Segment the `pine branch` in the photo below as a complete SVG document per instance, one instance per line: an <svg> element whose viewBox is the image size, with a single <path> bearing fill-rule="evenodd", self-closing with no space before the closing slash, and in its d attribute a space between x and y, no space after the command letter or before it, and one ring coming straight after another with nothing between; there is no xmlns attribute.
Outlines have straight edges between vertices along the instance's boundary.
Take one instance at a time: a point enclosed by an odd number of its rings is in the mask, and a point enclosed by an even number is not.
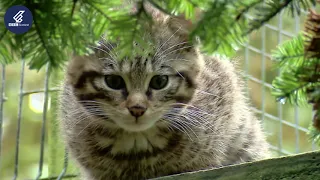
<svg viewBox="0 0 320 180"><path fill-rule="evenodd" d="M317 85L314 86L309 88L307 92L309 100L309 103L313 104L313 109L315 112L315 114L313 118L313 126L317 131L315 132L318 132L318 136L314 136L315 140L319 140L320 139L315 137L320 137L320 124L320 55L319 51L320 43L320 14L319 14L312 10L311 9L305 26L305 36L307 37L305 43L305 47L306 57L315 61L312 63L311 70L309 74L309 76L306 76L307 80Z"/></svg>
<svg viewBox="0 0 320 180"><path fill-rule="evenodd" d="M139 41L137 36L139 29L139 22L142 18L142 16L145 12L144 8L142 3L138 5L138 10L135 16L136 16L136 18L134 24L133 30L130 36L130 40L126 41L128 42L132 42L128 44L120 44L119 49L123 49L127 47L128 51L126 51L127 53L123 54L121 55L123 56L128 55L128 53L131 50L131 52L135 52L133 51L132 51L134 48L134 43L135 41ZM130 53L129 55L131 55Z"/></svg>
<svg viewBox="0 0 320 180"><path fill-rule="evenodd" d="M240 12L236 17L237 22L239 19L243 18L244 15L245 17L245 15L249 10L262 2L264 1L256 0L258 1L253 2L248 6L247 6L241 10L240 11Z"/></svg>
<svg viewBox="0 0 320 180"><path fill-rule="evenodd" d="M87 46L100 38L101 30L105 30L107 22L111 21L112 17L109 17L109 13L116 17L119 13L112 13L109 7L122 3L120 0L110 1L106 0L102 1L88 0L74 0L71 2L65 2L61 0L49 0L44 4L34 0L27 1L19 1L19 4L28 7L33 14L34 22L30 30L26 33L22 35L16 35L10 32L4 34L1 38L0 53L5 57L0 59L1 63L10 63L19 59L13 57L20 57L21 49L20 39L23 39L26 44L24 48L26 54L26 58L29 62L28 64L31 69L41 69L46 63L50 62L52 68L60 68L68 58L67 54L73 51L82 54L87 52ZM1 10L7 9L18 1L13 1L5 0L0 3ZM86 10L86 14L100 13L85 24L82 24L88 16L82 16L82 10ZM10 50L13 54L9 55ZM92 24L92 22L96 22L96 24ZM80 4L79 7L75 5Z"/></svg>
<svg viewBox="0 0 320 180"><path fill-rule="evenodd" d="M282 9L286 8L289 4L293 2L295 0L285 0L284 2L279 0L275 1L270 1L266 2L266 4L261 7L256 8L257 13L255 15L256 18L252 21L250 23L250 27L246 33L247 34L248 34L255 30L260 28L261 27L272 18L282 11Z"/></svg>
<svg viewBox="0 0 320 180"><path fill-rule="evenodd" d="M165 0L166 8L170 10L172 13L173 14L177 15L182 14L184 14L187 19L191 19L193 18L195 14L194 10L196 7L200 7L200 6L199 2L195 1L195 2L188 0Z"/></svg>
<svg viewBox="0 0 320 180"><path fill-rule="evenodd" d="M111 22L112 22L112 18L111 18L105 13L100 9L98 8L89 1L91 0L86 1L87 4L102 15L104 16L102 17L104 17Z"/></svg>
<svg viewBox="0 0 320 180"><path fill-rule="evenodd" d="M319 130L313 126L311 126L309 127L310 131L308 133L310 137L310 140L314 142L319 143L320 141L320 130ZM319 114L318 115L319 117Z"/></svg>
<svg viewBox="0 0 320 180"><path fill-rule="evenodd" d="M298 35L298 36L289 41L285 42L275 50L272 53L272 59L277 61L280 68L281 68L285 71L287 71L287 68L291 68L293 67L298 68L303 63L305 55L304 48L304 44L305 38L302 33Z"/></svg>
<svg viewBox="0 0 320 180"><path fill-rule="evenodd" d="M55 61L53 55L48 47L47 43L46 42L46 41L43 36L37 20L37 19L36 15L33 19L34 23L34 26L36 30L38 36L45 51L49 60L50 61L52 66L55 67L58 65L54 63L56 62ZM34 14L36 13L32 10L31 9L32 14ZM42 67L45 64L41 64Z"/></svg>
<svg viewBox="0 0 320 180"><path fill-rule="evenodd" d="M73 3L71 13L71 17L73 17L73 16L77 2L79 1L77 0L73 0Z"/></svg>
<svg viewBox="0 0 320 180"><path fill-rule="evenodd" d="M310 135L313 140L320 143L320 55L319 51L320 43L320 14L318 14L311 9L305 24L305 29L304 33L289 41L282 44L277 50L273 52L273 59L278 60L281 74L273 80L273 90L272 92L279 100L284 102L288 99L290 103L298 104L299 105L308 103L313 105L313 109L315 113L313 120L312 127L310 127ZM307 3L302 6L308 7Z"/></svg>
<svg viewBox="0 0 320 180"><path fill-rule="evenodd" d="M317 85L317 81L311 80L314 73L314 68L317 63L319 63L319 60L314 58L307 58L304 49L304 44L305 40L304 36L301 34L293 39L282 44L277 50L273 52L273 59L278 61L278 66L280 69L280 75L275 78L272 83L273 87L272 94L278 99L282 101L288 99L290 103L301 104L306 104L309 98L308 95L307 90Z"/></svg>
<svg viewBox="0 0 320 180"><path fill-rule="evenodd" d="M152 7L154 7L162 12L167 15L172 16L173 16L173 14L167 10L163 8L152 0L145 0L148 2L152 5L154 6Z"/></svg>
<svg viewBox="0 0 320 180"><path fill-rule="evenodd" d="M1 32L0 38L0 42L6 34L8 30L6 28L2 34Z"/></svg>
<svg viewBox="0 0 320 180"><path fill-rule="evenodd" d="M291 12L292 16L294 16L294 14L300 15L301 5L304 10L306 10L312 6L310 5L315 5L315 0L271 0L273 1L268 1L263 4L262 5L255 8L254 19L250 22L248 30L245 34L249 34L253 31L258 29L264 25L265 23L269 21L283 10L289 7Z"/></svg>
<svg viewBox="0 0 320 180"><path fill-rule="evenodd" d="M3 35L10 47L14 52L18 54L19 44L15 44L19 39L29 35L29 38L24 38L30 46L27 50L27 57L29 57L31 68L39 69L48 61L52 63L51 67L55 68L61 66L67 59L66 54L72 51L82 54L88 53L88 46L96 43L106 29L109 40L120 42L120 46L124 53L129 53L132 46L133 41L144 42L141 37L145 29L152 22L148 16L147 11L143 8L135 14L130 14L130 9L120 8L115 9L112 7L123 7L121 0L116 0L112 1L106 0L99 1L95 0L74 0L65 4L60 0L48 0L45 5L35 0L29 0L27 5L34 13L36 21L34 27L45 22L49 26L35 27L24 35L19 37L11 34L14 40L10 44L7 34ZM263 0L217 0L213 1L207 0L200 1L192 0L136 0L135 4L149 3L163 13L173 15L184 14L186 18L195 19L195 9L203 9L203 15L196 26L194 30L190 35L191 39L200 38L202 44L203 50L209 53L223 54L229 56L234 55L236 49L242 45L246 40L246 35L252 31L259 28L282 10L286 8L299 14L298 7L307 8L316 1L314 0L280 0L268 1L262 5ZM251 10L256 10L253 21L248 21L244 14ZM3 0L0 5L1 9L6 9L13 2L8 0ZM3 46L0 46L1 50L4 54L8 54ZM40 37L40 42L43 46L38 46L39 41L35 38ZM49 57L45 58L45 54Z"/></svg>
<svg viewBox="0 0 320 180"><path fill-rule="evenodd" d="M245 42L246 38L243 34L244 34L247 28L247 19L243 16L239 15L239 11L241 11L257 4L261 0L257 0L239 1L230 0L220 1L221 0L212 2L203 15L202 19L198 23L196 28L191 34L191 38L199 37L203 46L204 51L210 53L218 53L226 55L231 56L235 53L235 49ZM214 25L214 28L211 27Z"/></svg>

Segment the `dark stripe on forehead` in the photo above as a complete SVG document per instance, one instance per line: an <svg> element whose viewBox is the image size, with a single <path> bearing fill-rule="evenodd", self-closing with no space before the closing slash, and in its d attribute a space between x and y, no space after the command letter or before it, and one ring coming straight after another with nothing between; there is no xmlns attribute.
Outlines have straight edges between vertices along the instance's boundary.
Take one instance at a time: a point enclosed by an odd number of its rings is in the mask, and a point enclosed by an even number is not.
<svg viewBox="0 0 320 180"><path fill-rule="evenodd" d="M144 58L143 60L141 56L136 56L134 60L134 62L136 63L132 64L131 69L132 72L139 72L140 75L142 72L145 72L145 68L146 66L144 64Z"/></svg>
<svg viewBox="0 0 320 180"><path fill-rule="evenodd" d="M148 63L148 62L151 58L150 56L150 58L146 57L144 60L143 66L146 67Z"/></svg>
<svg viewBox="0 0 320 180"><path fill-rule="evenodd" d="M125 63L126 64L128 60L125 58L119 61L119 67L120 71L123 71L123 67Z"/></svg>
<svg viewBox="0 0 320 180"><path fill-rule="evenodd" d="M92 79L99 76L100 76L104 75L100 73L95 71L86 71L82 73L78 79L77 82L74 86L76 88L83 88L85 83L86 83L87 79Z"/></svg>

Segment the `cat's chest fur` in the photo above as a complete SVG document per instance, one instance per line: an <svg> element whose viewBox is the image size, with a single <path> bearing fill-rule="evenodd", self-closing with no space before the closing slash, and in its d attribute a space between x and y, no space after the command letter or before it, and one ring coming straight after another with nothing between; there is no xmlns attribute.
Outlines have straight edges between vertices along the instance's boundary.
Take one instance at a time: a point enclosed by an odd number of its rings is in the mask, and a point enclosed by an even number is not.
<svg viewBox="0 0 320 180"><path fill-rule="evenodd" d="M152 153L158 149L162 149L167 145L168 141L167 137L165 137L169 135L163 134L161 134L160 130L156 128L153 128L145 132L126 132L124 131L116 134L112 137L108 137L101 135L97 132L93 138L94 138L99 146L102 148L111 147L110 152L111 155L124 154L134 154L142 152L149 153L147 152Z"/></svg>
<svg viewBox="0 0 320 180"><path fill-rule="evenodd" d="M183 164L182 162L188 159L192 161L188 154L184 153L184 142L186 137L183 137L181 133L173 130L158 128L152 128L144 132L122 132L124 131L113 132L106 134L106 129L99 129L87 127L87 131L77 136L81 139L81 144L76 141L73 142L74 146L81 146L84 148L76 147L78 148L71 147L72 150L77 149L81 149L80 151L72 153L80 160L82 165L87 167L81 171L87 171L87 175L89 179L96 174L101 175L101 178L113 179L114 178L118 179L130 177L133 179L140 179L143 177L156 177L164 173L169 174L180 172L184 170L183 166L187 165L186 168L190 166L190 163ZM176 158L178 155L180 158Z"/></svg>

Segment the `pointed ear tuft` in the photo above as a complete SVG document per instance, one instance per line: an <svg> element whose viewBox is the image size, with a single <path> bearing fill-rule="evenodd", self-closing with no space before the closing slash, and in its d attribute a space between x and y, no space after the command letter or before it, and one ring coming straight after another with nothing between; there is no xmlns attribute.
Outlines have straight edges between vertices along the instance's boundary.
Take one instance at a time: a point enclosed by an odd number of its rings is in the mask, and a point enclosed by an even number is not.
<svg viewBox="0 0 320 180"><path fill-rule="evenodd" d="M177 17L172 17L168 18L167 23L168 28L170 29L172 33L174 33L179 36L182 42L186 42L190 40L189 37L190 32L192 31L194 27L192 21L190 20L185 19L183 16L175 16Z"/></svg>
<svg viewBox="0 0 320 180"><path fill-rule="evenodd" d="M174 31L178 31L178 30L182 32L180 33L190 33L190 32L193 28L193 24L191 20L188 20L184 18L184 16L180 15L182 16L171 17L169 18L167 23L168 23L169 28L173 30Z"/></svg>
<svg viewBox="0 0 320 180"><path fill-rule="evenodd" d="M168 17L169 16L165 14L156 8L151 4L148 2L146 2L142 5L144 5L144 8L148 14L152 17L153 21L160 23L165 21Z"/></svg>
<svg viewBox="0 0 320 180"><path fill-rule="evenodd" d="M173 32L177 32L182 38L183 36L185 40L188 40L189 35L195 27L196 24L199 20L201 15L201 11L198 9L196 9L195 12L195 20L193 21L190 19L186 19L184 15L181 15L173 17L168 18L167 22L168 26Z"/></svg>

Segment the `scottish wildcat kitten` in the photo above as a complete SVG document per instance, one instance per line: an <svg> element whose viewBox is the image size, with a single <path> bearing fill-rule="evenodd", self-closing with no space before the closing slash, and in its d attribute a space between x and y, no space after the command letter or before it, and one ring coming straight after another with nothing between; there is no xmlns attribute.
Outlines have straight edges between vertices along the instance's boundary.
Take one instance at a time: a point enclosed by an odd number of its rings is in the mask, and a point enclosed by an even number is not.
<svg viewBox="0 0 320 180"><path fill-rule="evenodd" d="M67 68L63 91L60 97L61 127L68 149L80 168L82 179L87 180L113 180L117 179L130 180L144 179L197 170L234 164L248 161L252 161L268 157L268 146L259 122L250 111L248 103L242 91L242 84L236 74L233 66L230 62L201 54L198 48L187 43L189 23L185 20L180 18L166 17L154 24L152 29L146 39L151 38L153 43L151 47L154 51L143 55L118 59L116 52L112 51L116 45L103 40L93 55L73 58ZM136 48L144 48L137 45Z"/></svg>

